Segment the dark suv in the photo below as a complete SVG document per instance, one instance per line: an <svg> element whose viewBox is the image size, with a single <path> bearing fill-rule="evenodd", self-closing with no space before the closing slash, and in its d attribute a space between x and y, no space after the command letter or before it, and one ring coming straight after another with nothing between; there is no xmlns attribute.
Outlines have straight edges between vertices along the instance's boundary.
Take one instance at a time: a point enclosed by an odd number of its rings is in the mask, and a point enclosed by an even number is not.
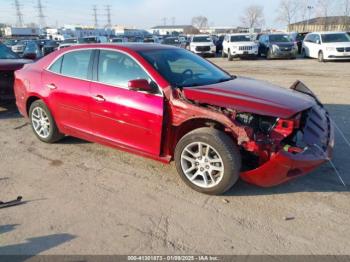
<svg viewBox="0 0 350 262"><path fill-rule="evenodd" d="M298 50L298 46L293 42L288 34L265 34L260 36L259 41L259 55L265 55L267 59L280 58L288 58L292 59L296 58L296 57Z"/></svg>

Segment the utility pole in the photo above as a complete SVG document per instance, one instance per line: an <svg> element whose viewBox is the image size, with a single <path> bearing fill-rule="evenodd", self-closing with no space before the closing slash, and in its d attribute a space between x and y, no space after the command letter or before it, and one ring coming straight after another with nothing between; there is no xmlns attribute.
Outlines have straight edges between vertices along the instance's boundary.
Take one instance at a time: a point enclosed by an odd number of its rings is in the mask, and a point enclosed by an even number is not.
<svg viewBox="0 0 350 262"><path fill-rule="evenodd" d="M312 31L313 30L309 30L309 24L311 16L311 11L314 7L310 5L308 7L307 5L308 13L307 28L306 30L308 31Z"/></svg>
<svg viewBox="0 0 350 262"><path fill-rule="evenodd" d="M164 26L168 25L167 24L167 18L165 17L161 19L163 27Z"/></svg>
<svg viewBox="0 0 350 262"><path fill-rule="evenodd" d="M16 26L21 27L23 27L23 15L21 11L21 6L19 2L19 0L14 0L14 4L16 12L17 19Z"/></svg>
<svg viewBox="0 0 350 262"><path fill-rule="evenodd" d="M171 18L172 22L172 26L174 26L176 23L176 18L174 17Z"/></svg>
<svg viewBox="0 0 350 262"><path fill-rule="evenodd" d="M98 22L97 7L98 6L94 5L93 8L94 25L95 28L97 29L99 27Z"/></svg>
<svg viewBox="0 0 350 262"><path fill-rule="evenodd" d="M111 11L111 7L110 5L106 5L106 9L107 23L107 28L111 28L112 26Z"/></svg>
<svg viewBox="0 0 350 262"><path fill-rule="evenodd" d="M39 21L39 26L40 28L44 28L46 25L44 12L43 10L44 8L42 4L41 0L38 0L37 3L36 10L37 8Z"/></svg>

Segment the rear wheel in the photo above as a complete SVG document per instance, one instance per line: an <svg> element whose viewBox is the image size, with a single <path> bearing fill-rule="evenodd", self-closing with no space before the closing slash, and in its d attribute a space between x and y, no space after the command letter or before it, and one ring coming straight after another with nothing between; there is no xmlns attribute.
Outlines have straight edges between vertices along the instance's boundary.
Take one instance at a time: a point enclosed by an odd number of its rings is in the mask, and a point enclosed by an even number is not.
<svg viewBox="0 0 350 262"><path fill-rule="evenodd" d="M239 150L230 137L223 132L212 128L201 128L191 132L182 138L178 144L175 151L175 160L177 171L184 182L193 189L199 192L212 195L217 195L222 194L228 190L236 183L239 178L241 165L241 158Z"/></svg>
<svg viewBox="0 0 350 262"><path fill-rule="evenodd" d="M54 120L50 112L45 103L41 100L37 100L31 104L29 112L29 116L31 124L33 130L35 135L43 142L48 143L53 143L59 140L65 136L60 133Z"/></svg>

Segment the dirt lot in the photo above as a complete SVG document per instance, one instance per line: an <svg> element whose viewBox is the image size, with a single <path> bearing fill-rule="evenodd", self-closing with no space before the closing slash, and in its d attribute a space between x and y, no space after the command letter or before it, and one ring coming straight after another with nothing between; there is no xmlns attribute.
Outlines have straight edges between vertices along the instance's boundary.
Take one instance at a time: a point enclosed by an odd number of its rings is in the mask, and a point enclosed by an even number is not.
<svg viewBox="0 0 350 262"><path fill-rule="evenodd" d="M240 181L225 197L213 197L199 194L186 187L180 180L173 165L166 165L102 146L71 138L54 145L41 144L34 136L30 128L13 107L7 105L0 110L0 199L4 201L22 194L28 202L24 205L0 210L0 254L204 254L350 254L350 201L349 188L342 185L331 166L327 164L308 176L288 184L270 189L261 189ZM321 64L313 60L275 61L238 61L230 62L217 58L211 60L234 74L257 78L287 87L297 79L303 80L320 98L327 106L335 121L347 136L350 140L350 63L329 63ZM350 149L338 133L334 161L345 182L350 186ZM284 217L294 217L287 221Z"/></svg>

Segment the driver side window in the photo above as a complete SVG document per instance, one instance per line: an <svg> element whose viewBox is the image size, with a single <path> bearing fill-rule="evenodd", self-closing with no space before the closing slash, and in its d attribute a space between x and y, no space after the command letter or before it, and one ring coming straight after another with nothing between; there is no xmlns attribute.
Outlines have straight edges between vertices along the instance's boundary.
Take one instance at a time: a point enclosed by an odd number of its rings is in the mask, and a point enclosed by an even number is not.
<svg viewBox="0 0 350 262"><path fill-rule="evenodd" d="M120 87L128 87L128 83L130 80L143 79L150 80L150 78L146 72L131 58L127 55L116 51L100 50L99 60L98 67L98 81L102 83Z"/></svg>

